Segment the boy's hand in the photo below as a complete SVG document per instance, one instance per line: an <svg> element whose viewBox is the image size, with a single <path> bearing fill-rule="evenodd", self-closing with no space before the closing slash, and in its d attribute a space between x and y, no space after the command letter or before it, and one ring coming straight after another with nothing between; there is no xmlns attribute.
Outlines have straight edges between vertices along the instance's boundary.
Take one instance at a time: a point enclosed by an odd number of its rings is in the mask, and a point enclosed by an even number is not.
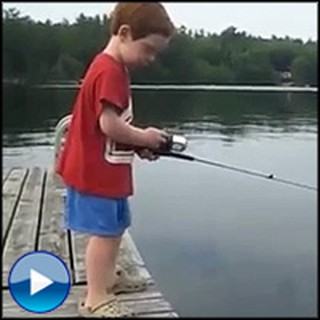
<svg viewBox="0 0 320 320"><path fill-rule="evenodd" d="M158 159L159 157L159 155L154 153L149 149L145 148L141 148L141 149L136 150L136 152L141 159L146 159L150 161L153 161Z"/></svg>
<svg viewBox="0 0 320 320"><path fill-rule="evenodd" d="M148 127L148 128L144 130L145 140L145 145L146 147L154 150L158 149L164 144L167 142L168 135L165 131L152 127Z"/></svg>

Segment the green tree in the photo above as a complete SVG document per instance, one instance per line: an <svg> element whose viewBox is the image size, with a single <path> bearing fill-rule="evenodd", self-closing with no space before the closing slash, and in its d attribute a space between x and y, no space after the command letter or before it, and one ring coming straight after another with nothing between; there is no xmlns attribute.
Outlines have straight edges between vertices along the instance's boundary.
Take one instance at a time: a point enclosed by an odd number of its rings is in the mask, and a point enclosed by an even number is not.
<svg viewBox="0 0 320 320"><path fill-rule="evenodd" d="M295 83L299 85L317 85L317 42L309 40L305 43L300 39L280 38L274 36L270 39L263 39L249 35L244 31L240 31L234 26L229 26L222 31L220 35L209 33L202 29L193 30L182 25L177 31L169 47L159 58L155 64L147 68L135 72L132 77L133 82L140 83L173 83L244 84L279 84L279 73L286 71L291 71ZM22 16L20 12L14 8L3 11L3 76L4 80L25 81L31 83L55 80L79 80L96 54L101 51L109 39L109 19L107 15L90 17L83 14L79 15L73 24L64 18L60 23L53 23L49 20L43 22L36 22L28 16Z"/></svg>
<svg viewBox="0 0 320 320"><path fill-rule="evenodd" d="M316 54L307 54L309 55L297 56L293 62L292 69L292 74L294 82L299 85L307 85L316 86L318 85L317 76L317 62L318 60Z"/></svg>

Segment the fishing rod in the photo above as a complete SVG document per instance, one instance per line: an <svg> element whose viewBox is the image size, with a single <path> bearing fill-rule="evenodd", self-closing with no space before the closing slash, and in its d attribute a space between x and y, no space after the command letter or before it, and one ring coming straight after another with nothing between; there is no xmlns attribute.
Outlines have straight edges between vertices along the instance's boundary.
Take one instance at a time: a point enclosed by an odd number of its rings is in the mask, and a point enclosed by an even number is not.
<svg viewBox="0 0 320 320"><path fill-rule="evenodd" d="M158 150L156 153L161 156L170 157L176 158L182 160L197 162L230 170L258 177L293 186L310 190L316 191L319 190L315 187L304 184L297 182L276 177L274 174L267 174L254 171L220 163L218 162L204 159L185 154L179 153L185 150L187 143L186 137L174 135L169 138L166 146L162 150Z"/></svg>
<svg viewBox="0 0 320 320"><path fill-rule="evenodd" d="M271 180L282 183L310 190L316 191L319 190L315 187L285 179L275 177L275 175L273 174L266 174L254 171L233 166L228 165L213 161L199 158L190 155L171 152L170 152L161 151L157 153L161 156L164 156L176 158L183 160L192 161L214 166L242 173Z"/></svg>

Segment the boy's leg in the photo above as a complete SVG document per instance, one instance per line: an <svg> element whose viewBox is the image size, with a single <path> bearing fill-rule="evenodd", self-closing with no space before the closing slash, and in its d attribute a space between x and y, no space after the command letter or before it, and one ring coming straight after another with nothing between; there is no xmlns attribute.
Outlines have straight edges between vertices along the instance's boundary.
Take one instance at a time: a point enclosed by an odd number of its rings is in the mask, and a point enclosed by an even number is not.
<svg viewBox="0 0 320 320"><path fill-rule="evenodd" d="M108 237L90 236L87 244L85 260L86 265L87 287L87 295L85 305L88 306L92 306L104 301L107 297L108 292L105 287L112 288L114 281L114 274L116 258L118 253L121 240L121 237Z"/></svg>

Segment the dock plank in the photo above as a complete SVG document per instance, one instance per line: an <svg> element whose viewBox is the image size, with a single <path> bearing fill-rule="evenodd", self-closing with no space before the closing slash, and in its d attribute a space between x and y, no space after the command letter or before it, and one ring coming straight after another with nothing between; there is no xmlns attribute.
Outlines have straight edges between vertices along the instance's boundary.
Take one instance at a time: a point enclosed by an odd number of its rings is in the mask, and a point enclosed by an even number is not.
<svg viewBox="0 0 320 320"><path fill-rule="evenodd" d="M71 244L73 261L74 267L74 271L75 283L86 283L85 262L85 250L88 238L89 237L85 234L80 233L71 231Z"/></svg>
<svg viewBox="0 0 320 320"><path fill-rule="evenodd" d="M4 168L3 166L2 173L2 182L4 183L6 180L9 174L10 174L11 168Z"/></svg>
<svg viewBox="0 0 320 320"><path fill-rule="evenodd" d="M160 312L162 313L154 312L156 313L151 313L143 314L139 315L139 318L175 318L179 317L177 313L175 312Z"/></svg>
<svg viewBox="0 0 320 320"><path fill-rule="evenodd" d="M8 274L14 262L24 254L31 251L35 250L36 237L40 206L41 206L40 202L42 190L42 185L45 171L37 167L33 168L28 176L19 201L12 225L9 231L7 240L4 247L3 258L3 275L2 282L3 286L7 286Z"/></svg>
<svg viewBox="0 0 320 320"><path fill-rule="evenodd" d="M29 318L78 317L77 308L79 300L84 298L86 286L84 259L87 235L63 230L63 205L65 194L65 188L60 178L53 172L52 168L45 170L39 168L25 169L14 168L7 172L7 179L3 184L3 198L5 213L3 219L8 227L3 248L3 277L2 281L3 313L4 317ZM62 258L73 275L73 281L70 293L64 304L57 309L49 313L37 314L27 311L18 306L11 296L7 286L8 273L14 262L24 254L34 250L44 250L52 252ZM117 263L131 274L144 278L149 284L147 291L118 295L121 301L136 312L138 317L167 317L171 318L179 317L157 288L128 230L126 231L121 243Z"/></svg>
<svg viewBox="0 0 320 320"><path fill-rule="evenodd" d="M63 227L63 217L64 213L63 204L63 197L61 196L61 192L58 188L60 181L58 176L54 172L52 168L48 168L47 172L42 210L41 224L40 225L38 246L37 250L43 250L48 251L60 257L66 264L72 275L67 229L66 231Z"/></svg>
<svg viewBox="0 0 320 320"><path fill-rule="evenodd" d="M138 315L144 314L148 315L153 313L168 312L172 311L172 309L169 303L162 297L160 298L141 300L137 302L135 301L124 301L124 304L131 309L135 311Z"/></svg>
<svg viewBox="0 0 320 320"><path fill-rule="evenodd" d="M154 281L144 262L133 241L130 232L127 230L124 234L120 247L119 256L118 254L117 264L124 268L130 275L137 276L147 281L150 286Z"/></svg>
<svg viewBox="0 0 320 320"><path fill-rule="evenodd" d="M3 185L2 194L2 243L4 246L4 242L7 235L10 224L9 223L12 218L14 214L15 209L23 184L25 178L28 173L28 169L15 168L10 171L10 174L7 179Z"/></svg>
<svg viewBox="0 0 320 320"><path fill-rule="evenodd" d="M4 306L3 313L5 317L34 317L38 318L39 317L75 317L78 315L77 310L78 303L83 296L85 290L85 286L73 286L65 302L56 310L42 314L34 314L20 308L13 300L8 290L3 291L3 302ZM148 297L148 292L144 293L145 298L135 300L126 298L133 294L119 295L119 300L123 302L123 304L133 309L138 314L136 315L146 317L149 315L154 317L158 316L167 317L176 317L176 313L172 309L169 303L162 297L161 293L154 294L153 296Z"/></svg>

